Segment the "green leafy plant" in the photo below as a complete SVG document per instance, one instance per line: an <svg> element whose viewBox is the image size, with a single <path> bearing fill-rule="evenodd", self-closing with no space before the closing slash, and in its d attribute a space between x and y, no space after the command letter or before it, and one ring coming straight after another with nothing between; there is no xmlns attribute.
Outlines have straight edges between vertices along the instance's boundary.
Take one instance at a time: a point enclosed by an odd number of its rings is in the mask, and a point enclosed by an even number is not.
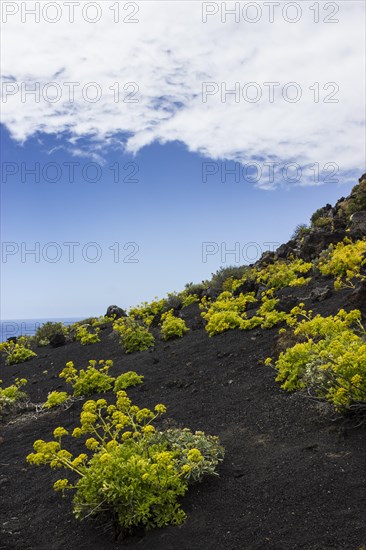
<svg viewBox="0 0 366 550"><path fill-rule="evenodd" d="M189 294L185 296L182 301L182 309L185 308L194 303L198 303L200 301L199 297L195 294Z"/></svg>
<svg viewBox="0 0 366 550"><path fill-rule="evenodd" d="M100 330L98 327L94 327L94 332L89 332L88 326L86 325L81 325L76 328L76 330L75 339L81 343L83 345L88 345L100 342L99 334Z"/></svg>
<svg viewBox="0 0 366 550"><path fill-rule="evenodd" d="M48 464L53 468L65 468L77 480L71 482L67 479L60 479L53 484L56 491L73 490L74 515L78 518L102 516L125 534L135 526L156 527L182 523L186 517L177 499L186 493L189 481L200 479L205 474L214 474L215 467L223 458L223 450L216 438L205 437L201 431L194 435L187 432L157 432L153 424L156 419L167 410L163 404L155 405L154 411L134 406L123 390L117 393L116 405L110 405L103 399L85 402L80 417L80 425L71 432L74 437L88 437L84 443L89 453L82 453L76 456L62 446L62 438L69 434L64 427L54 429L54 441L36 440L33 446L35 452L27 455L27 462L35 465Z"/></svg>
<svg viewBox="0 0 366 550"><path fill-rule="evenodd" d="M60 378L64 378L67 383L71 384L74 396L89 395L95 393L101 393L109 391L112 387L115 379L108 375L108 371L114 365L112 360L103 361L89 360L89 363L86 369L77 370L72 361L66 362L66 366L59 375Z"/></svg>
<svg viewBox="0 0 366 550"><path fill-rule="evenodd" d="M215 302L205 297L201 300L200 308L204 311L200 314L207 321L206 330L210 337L230 329L242 328L244 319L246 319L246 308L248 303L256 301L254 293L242 294L236 297L233 296L232 292L224 291L218 297Z"/></svg>
<svg viewBox="0 0 366 550"><path fill-rule="evenodd" d="M332 230L333 228L333 219L328 216L319 216L313 223L313 227L321 229L327 229Z"/></svg>
<svg viewBox="0 0 366 550"><path fill-rule="evenodd" d="M91 321L93 322L89 323L94 327L99 327L106 324L113 323L115 319L115 316L111 317L105 316L101 316L98 318Z"/></svg>
<svg viewBox="0 0 366 550"><path fill-rule="evenodd" d="M146 350L154 346L155 340L153 335L149 332L148 328L142 325L130 318L122 318L115 321L113 325L113 329L120 337L120 341L124 348L126 354Z"/></svg>
<svg viewBox="0 0 366 550"><path fill-rule="evenodd" d="M259 283L264 284L270 289L278 289L290 286L297 286L307 284L310 280L310 278L305 278L301 275L307 274L313 268L313 264L310 262L305 262L301 259L293 259L289 261L280 260L275 262L256 272L256 281Z"/></svg>
<svg viewBox="0 0 366 550"><path fill-rule="evenodd" d="M156 297L151 303L144 302L138 306L134 307L129 310L129 315L130 319L137 321L141 321L148 329L151 324L156 317L160 316L164 309L166 303L166 299L159 299Z"/></svg>
<svg viewBox="0 0 366 550"><path fill-rule="evenodd" d="M303 237L311 232L311 228L306 225L307 224L302 223L300 224L298 224L295 228L291 238L294 239L302 239Z"/></svg>
<svg viewBox="0 0 366 550"><path fill-rule="evenodd" d="M10 408L17 402L27 397L25 392L21 391L20 388L27 384L27 380L24 378L20 379L16 378L14 384L4 388L2 386L2 380L0 380L0 414L4 412L5 410Z"/></svg>
<svg viewBox="0 0 366 550"><path fill-rule="evenodd" d="M366 239L360 240L354 242L347 238L335 246L331 244L328 249L321 254L317 266L322 275L332 275L335 279L334 286L336 290L346 287L354 288L354 279L363 281L366 277L362 273L362 269L366 264Z"/></svg>
<svg viewBox="0 0 366 550"><path fill-rule="evenodd" d="M43 403L42 408L49 409L63 404L70 399L70 395L66 392L53 391L48 394L47 402Z"/></svg>
<svg viewBox="0 0 366 550"><path fill-rule="evenodd" d="M174 338L178 338L183 336L189 330L184 320L177 317L173 315L173 308L167 312L162 314L161 318L162 322L161 325L161 332L163 340L168 340Z"/></svg>
<svg viewBox="0 0 366 550"><path fill-rule="evenodd" d="M138 385L143 383L144 376L138 374L134 371L129 371L120 375L115 379L114 386L114 392L116 393L119 391L127 389L129 387Z"/></svg>
<svg viewBox="0 0 366 550"><path fill-rule="evenodd" d="M47 322L40 326L37 330L34 336L35 343L39 346L44 346L49 345L51 338L57 334L61 334L66 335L68 331L67 327L61 322Z"/></svg>
<svg viewBox="0 0 366 550"><path fill-rule="evenodd" d="M278 358L274 365L278 372L276 380L282 383L282 388L288 390L304 390L318 398L325 399L332 403L338 411L353 408L366 408L366 333L361 321L361 313L357 309L348 313L341 309L335 316L322 317L319 313L314 318L311 311L306 312L301 304L292 310L293 317L287 321L293 328L295 337L301 336L304 341L299 342L280 353ZM272 360L268 358L265 363L272 364ZM296 320L299 316L301 321Z"/></svg>
<svg viewBox="0 0 366 550"><path fill-rule="evenodd" d="M244 330L251 330L258 326L259 326L263 329L268 329L288 319L288 314L282 311L278 311L276 307L279 301L274 295L274 289L271 289L262 293L262 302L256 313L256 315L247 320L244 320L240 328Z"/></svg>
<svg viewBox="0 0 366 550"><path fill-rule="evenodd" d="M19 337L16 343L12 341L8 341L0 344L0 350L5 356L7 365L17 364L22 363L38 355L29 348L29 344L24 337Z"/></svg>
<svg viewBox="0 0 366 550"><path fill-rule="evenodd" d="M347 214L350 215L356 212L366 210L366 179L363 179L360 183L355 186L352 190L350 199L348 200L347 209Z"/></svg>

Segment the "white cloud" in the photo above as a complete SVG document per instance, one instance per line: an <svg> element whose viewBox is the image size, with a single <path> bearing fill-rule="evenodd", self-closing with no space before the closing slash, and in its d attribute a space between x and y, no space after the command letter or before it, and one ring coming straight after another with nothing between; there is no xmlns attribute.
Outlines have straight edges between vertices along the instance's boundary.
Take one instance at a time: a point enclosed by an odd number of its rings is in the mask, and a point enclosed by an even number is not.
<svg viewBox="0 0 366 550"><path fill-rule="evenodd" d="M2 103L2 120L16 140L23 141L39 132L60 134L67 131L75 145L74 154L82 153L77 138L93 135L92 151L99 157L104 146L125 135L122 145L133 152L155 141L181 140L191 150L214 159L238 160L244 164L254 158L275 159L282 163L296 161L304 167L317 162L321 168L327 163L336 163L342 173L362 170L365 157L364 100L365 94L364 73L365 7L362 2L350 1L327 3L339 7L338 23L323 23L324 17L332 15L320 1L320 22L315 24L310 2L297 2L303 13L298 23L287 23L281 14L285 1L275 11L275 23L268 23L268 13L262 2L255 2L262 9L262 18L258 23L234 22L232 16L223 24L219 14L209 17L206 25L201 20L202 2L152 1L139 3L138 24L114 23L111 7L115 2L99 2L102 12L101 20L94 24L83 21L79 11L87 2L82 1L75 11L75 23L68 22L65 2L57 2L63 14L59 23L34 22L31 15L22 23L20 10L3 24L3 45L2 73L5 82L39 82L42 90L50 82L57 82L62 91L62 99L54 104L43 100L37 103L30 97L23 103L19 91ZM237 104L230 95L223 103L219 91L202 103L202 82L214 82L231 90L238 81L241 92L245 83L256 82L264 96L256 104L241 98ZM89 104L77 90L74 102L69 103L66 82L80 82L81 86L96 81L102 92L101 100ZM115 102L110 87L117 82L122 86L128 81L138 84L138 103ZM301 86L302 97L296 104L285 101L281 94L282 86L294 81ZM338 103L324 103L323 99L336 90L332 84L325 91L322 86L333 81L340 89L334 96ZM265 82L279 82L272 104L268 100L269 89ZM314 103L314 90L308 88L317 82L320 87L320 102ZM232 8L235 2L226 2ZM28 7L35 2L25 2Z"/></svg>

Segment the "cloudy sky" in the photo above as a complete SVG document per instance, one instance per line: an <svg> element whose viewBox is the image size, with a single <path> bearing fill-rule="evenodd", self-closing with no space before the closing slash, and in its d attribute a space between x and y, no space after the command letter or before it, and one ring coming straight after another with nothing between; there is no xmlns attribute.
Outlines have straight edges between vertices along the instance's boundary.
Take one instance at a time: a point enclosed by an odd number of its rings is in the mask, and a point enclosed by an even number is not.
<svg viewBox="0 0 366 550"><path fill-rule="evenodd" d="M364 99L365 95L365 3L358 1L318 2L203 2L196 1L80 2L2 2L2 149L2 318L67 317L102 313L111 302L125 307L183 287L186 282L203 280L222 265L237 265L254 261L261 252L289 239L296 224L307 221L315 209L348 193L365 167Z"/></svg>

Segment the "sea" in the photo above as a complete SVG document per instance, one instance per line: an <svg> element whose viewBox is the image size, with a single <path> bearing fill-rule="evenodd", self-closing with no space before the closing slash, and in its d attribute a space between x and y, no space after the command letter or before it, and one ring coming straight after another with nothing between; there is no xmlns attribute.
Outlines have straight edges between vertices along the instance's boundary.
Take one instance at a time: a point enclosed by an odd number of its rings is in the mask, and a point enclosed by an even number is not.
<svg viewBox="0 0 366 550"><path fill-rule="evenodd" d="M86 317L64 318L33 319L22 319L0 320L0 342L6 341L9 337L16 336L32 336L36 333L37 329L47 322L61 322L66 325L70 325L85 318Z"/></svg>

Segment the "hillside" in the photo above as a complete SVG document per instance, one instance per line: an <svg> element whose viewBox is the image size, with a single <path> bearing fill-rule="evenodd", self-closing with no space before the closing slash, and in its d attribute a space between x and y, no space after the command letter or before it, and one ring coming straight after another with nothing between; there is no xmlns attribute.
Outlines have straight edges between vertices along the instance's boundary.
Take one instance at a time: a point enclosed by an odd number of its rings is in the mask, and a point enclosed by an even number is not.
<svg viewBox="0 0 366 550"><path fill-rule="evenodd" d="M322 273L319 258L330 245L343 242L363 243L366 235L366 178L364 174L349 197L340 199L334 207L328 205L314 214L310 227L299 227L294 237L275 252L265 254L255 266L222 270L208 282L188 286L183 297L195 295L196 300L183 308L181 295L171 295L162 307L184 321L189 330L182 337L164 341L160 333L161 312L151 314L148 330L155 340L149 349L127 354L120 342L125 317L116 325L105 317L98 323L84 322L88 334L94 333L97 326L99 342L84 346L74 338L78 331L55 337L53 346L30 344L37 356L18 364L7 365L4 353L0 360L0 377L5 388L17 378L27 379L25 400L3 412L0 422L0 550L102 550L121 548L148 550L360 550L366 547L366 394L338 403L320 399L313 387L300 391L285 391L275 379L278 373L274 367L279 353L299 342L287 327L288 342L278 331L286 325L285 315L301 303L305 311L324 317L336 315L341 310L360 310L363 328L366 314L365 258L352 273ZM188 519L180 525L148 530L136 529L127 538L117 537L102 522L88 518L81 522L73 517L71 492L63 497L51 488L61 471L42 466L37 468L25 461L37 439L52 440L54 429L60 425L71 431L77 424L85 400L103 397L113 403L113 392L71 399L66 405L45 410L40 408L51 391L70 391L70 387L58 376L69 360L80 370L91 360L114 360L109 373L115 377L128 370L144 376L143 384L126 389L133 404L152 409L158 402L167 406L158 428L185 427L218 436L225 449L225 457L218 467L219 477L205 477L201 483L194 484L180 501ZM305 269L302 265L287 285L275 269L297 260L313 265ZM222 330L214 315L232 307L228 330ZM133 321L142 326L147 320L140 310ZM81 450L80 442L71 440L70 447ZM366 377L366 365L362 360L359 367ZM206 328L211 321L213 334L210 338ZM262 321L259 305L266 305ZM237 300L252 294L243 305ZM273 278L269 277L271 266L275 266Z"/></svg>

